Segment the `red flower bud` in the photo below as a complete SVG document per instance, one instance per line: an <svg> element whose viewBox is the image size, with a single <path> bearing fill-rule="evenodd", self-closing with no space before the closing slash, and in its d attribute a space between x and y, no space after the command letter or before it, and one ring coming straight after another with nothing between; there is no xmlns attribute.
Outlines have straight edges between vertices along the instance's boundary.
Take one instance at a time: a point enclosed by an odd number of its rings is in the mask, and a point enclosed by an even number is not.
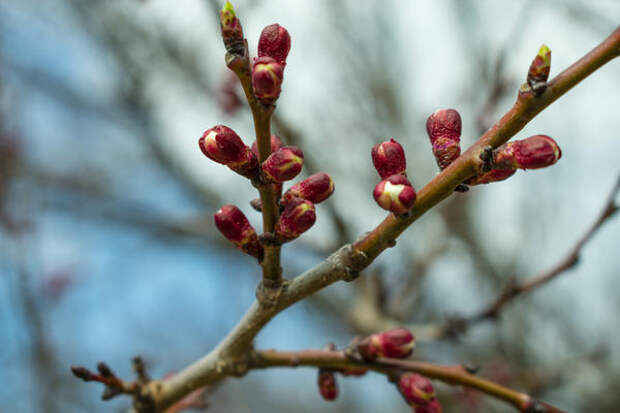
<svg viewBox="0 0 620 413"><path fill-rule="evenodd" d="M426 124L427 132L432 144L435 139L441 136L446 136L458 141L461 135L461 118L458 112L453 109L441 109L436 111L428 117Z"/></svg>
<svg viewBox="0 0 620 413"><path fill-rule="evenodd" d="M271 135L271 153L275 152L284 146L283 142L281 140L278 136L274 135ZM258 160L259 156L258 149L256 140L251 146L251 150Z"/></svg>
<svg viewBox="0 0 620 413"><path fill-rule="evenodd" d="M284 206L294 199L299 198L308 200L315 204L323 201L329 197L334 191L334 183L330 176L324 172L320 172L312 175L306 179L296 184L286 191L286 192L280 201L280 205Z"/></svg>
<svg viewBox="0 0 620 413"><path fill-rule="evenodd" d="M443 170L457 158L460 156L461 119L459 113L453 109L436 110L427 120L426 127L432 145L432 149L438 165Z"/></svg>
<svg viewBox="0 0 620 413"><path fill-rule="evenodd" d="M250 150L233 130L223 125L218 125L204 132L198 142L201 150L207 157L219 163L226 165L231 169L244 176L251 177L256 174L258 167L258 163L255 157Z"/></svg>
<svg viewBox="0 0 620 413"><path fill-rule="evenodd" d="M215 224L219 231L229 240L239 248L248 254L254 256L261 261L263 254L263 248L260 244L256 232L240 209L233 205L225 205L214 214L214 218Z"/></svg>
<svg viewBox="0 0 620 413"><path fill-rule="evenodd" d="M546 45L542 45L536 57L532 62L527 75L527 83L534 91L540 93L545 89L547 80L549 76L551 59L551 51Z"/></svg>
<svg viewBox="0 0 620 413"><path fill-rule="evenodd" d="M416 198L416 194L415 190L409 181L402 175L397 174L391 176L377 184L373 192L373 196L380 207L396 214L403 214L409 211L415 202Z"/></svg>
<svg viewBox="0 0 620 413"><path fill-rule="evenodd" d="M298 198L290 202L283 210L276 224L275 231L277 237L283 242L292 240L296 238L311 227L314 223L316 219L314 204L312 202Z"/></svg>
<svg viewBox="0 0 620 413"><path fill-rule="evenodd" d="M429 402L425 405L414 406L414 412L417 413L442 413L443 411L442 407L438 400L435 398Z"/></svg>
<svg viewBox="0 0 620 413"><path fill-rule="evenodd" d="M299 148L292 146L285 146L270 155L262 164L262 168L266 178L272 182L279 183L292 179L299 174L303 166L303 153Z"/></svg>
<svg viewBox="0 0 620 413"><path fill-rule="evenodd" d="M273 103L280 95L283 78L283 66L275 60L269 57L261 57L254 60L252 71L252 84L256 98L266 104Z"/></svg>
<svg viewBox="0 0 620 413"><path fill-rule="evenodd" d="M400 378L398 384L401 394L403 395L407 402L416 406L416 408L427 405L435 398L435 393L434 388L430 380L424 376L414 373L403 373Z"/></svg>
<svg viewBox="0 0 620 413"><path fill-rule="evenodd" d="M271 24L273 25L266 26L261 33L258 45L258 57L270 57L279 62L282 66L286 66L286 59L291 47L291 40L288 31L283 27L277 24Z"/></svg>
<svg viewBox="0 0 620 413"><path fill-rule="evenodd" d="M494 182L502 181L508 178L513 175L517 171L514 169L507 169L503 170L497 169L493 169L493 170L478 176L471 178L464 182L468 185L472 185L486 184Z"/></svg>
<svg viewBox="0 0 620 413"><path fill-rule="evenodd" d="M551 165L561 158L561 150L555 141L551 138L545 135L536 135L523 140L519 140L507 143L496 149L493 153L495 169L536 169L543 168Z"/></svg>
<svg viewBox="0 0 620 413"><path fill-rule="evenodd" d="M227 51L232 54L242 54L244 49L243 32L239 19L236 17L235 12L231 3L227 1L220 12L220 21L222 37Z"/></svg>
<svg viewBox="0 0 620 413"><path fill-rule="evenodd" d="M371 151L372 160L375 167L382 179L384 179L395 174L404 174L406 167L406 160L404 151L401 145L394 139L389 139L391 140L374 145Z"/></svg>
<svg viewBox="0 0 620 413"><path fill-rule="evenodd" d="M323 398L328 401L332 401L336 399L338 395L338 388L335 376L333 371L324 369L319 369L318 374L318 379L317 381L320 393Z"/></svg>
<svg viewBox="0 0 620 413"><path fill-rule="evenodd" d="M379 357L400 358L405 358L412 354L415 344L415 339L412 333L408 330L404 328L397 328L391 330L371 335L361 340L357 345L357 350L362 357L367 361L371 361Z"/></svg>

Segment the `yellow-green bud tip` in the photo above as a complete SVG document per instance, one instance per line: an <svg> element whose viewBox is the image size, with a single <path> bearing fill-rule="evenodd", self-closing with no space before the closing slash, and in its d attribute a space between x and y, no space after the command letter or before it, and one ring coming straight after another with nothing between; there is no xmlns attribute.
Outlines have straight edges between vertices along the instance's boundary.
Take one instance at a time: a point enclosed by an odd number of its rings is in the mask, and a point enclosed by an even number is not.
<svg viewBox="0 0 620 413"><path fill-rule="evenodd" d="M543 60L546 65L550 65L551 51L548 46L543 44L540 48L538 54Z"/></svg>
<svg viewBox="0 0 620 413"><path fill-rule="evenodd" d="M230 1L226 1L221 11L222 13L226 13L226 14L230 13L231 17L235 18L235 12L233 7Z"/></svg>

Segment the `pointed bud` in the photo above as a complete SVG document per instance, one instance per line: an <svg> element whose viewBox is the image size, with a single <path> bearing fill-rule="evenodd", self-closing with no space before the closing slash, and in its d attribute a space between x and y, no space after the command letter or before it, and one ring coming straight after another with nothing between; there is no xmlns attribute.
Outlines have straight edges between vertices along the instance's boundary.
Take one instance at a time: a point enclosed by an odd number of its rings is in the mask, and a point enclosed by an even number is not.
<svg viewBox="0 0 620 413"><path fill-rule="evenodd" d="M382 179L384 179L395 174L405 174L406 164L406 160L404 151L401 145L394 139L389 139L391 140L374 145L371 151L372 160L375 167Z"/></svg>
<svg viewBox="0 0 620 413"><path fill-rule="evenodd" d="M280 94L283 77L283 66L272 58L268 57L262 57L254 60L252 71L252 84L256 98L265 104L270 104L277 100Z"/></svg>
<svg viewBox="0 0 620 413"><path fill-rule="evenodd" d="M258 57L264 57L264 56L272 58L284 66L286 65L286 59L290 50L291 44L290 36L287 30L283 27L277 24L273 24L264 28L260 36L258 46Z"/></svg>
<svg viewBox="0 0 620 413"><path fill-rule="evenodd" d="M275 232L277 237L283 242L293 240L306 231L313 225L316 219L314 204L312 202L298 198L291 201L283 210L276 224Z"/></svg>
<svg viewBox="0 0 620 413"><path fill-rule="evenodd" d="M561 158L561 150L555 141L551 138L545 135L536 135L523 140L519 140L507 143L497 148L493 153L494 167L498 169L537 169L546 167L552 165Z"/></svg>
<svg viewBox="0 0 620 413"><path fill-rule="evenodd" d="M218 229L223 235L240 249L246 253L255 257L260 260L262 259L263 249L258 240L256 232L240 209L233 205L225 205L215 213L214 218L215 224Z"/></svg>
<svg viewBox="0 0 620 413"><path fill-rule="evenodd" d="M527 75L527 82L534 92L539 93L543 91L546 87L546 83L549 76L551 60L551 51L546 45L542 45L536 57L532 62Z"/></svg>
<svg viewBox="0 0 620 413"><path fill-rule="evenodd" d="M380 207L396 214L403 214L409 211L415 202L416 198L416 194L415 190L409 181L402 175L397 174L391 176L377 184L373 192L373 196Z"/></svg>
<svg viewBox="0 0 620 413"><path fill-rule="evenodd" d="M324 399L328 401L332 401L336 399L338 395L338 388L335 376L333 371L324 369L319 369L318 374L318 381L317 379L320 394Z"/></svg>
<svg viewBox="0 0 620 413"><path fill-rule="evenodd" d="M236 16L234 9L231 3L227 1L220 12L220 21L222 37L227 51L232 54L243 54L244 44L242 27L239 20Z"/></svg>
<svg viewBox="0 0 620 413"><path fill-rule="evenodd" d="M497 169L493 169L488 172L478 176L471 178L464 182L468 185L473 185L485 184L502 181L508 178L513 175L517 171L514 169L507 169L503 170Z"/></svg>
<svg viewBox="0 0 620 413"><path fill-rule="evenodd" d="M334 191L334 183L330 176L324 172L320 172L312 175L306 179L296 184L286 191L280 202L280 206L285 206L291 201L296 198L306 199L316 204L326 200Z"/></svg>
<svg viewBox="0 0 620 413"><path fill-rule="evenodd" d="M292 146L285 146L273 153L262 163L262 168L265 176L270 182L279 183L290 180L299 174L303 166L303 153L299 148Z"/></svg>
<svg viewBox="0 0 620 413"><path fill-rule="evenodd" d="M427 120L426 127L432 145L432 149L438 165L442 171L444 169L460 156L460 150L461 120L459 113L453 109L444 109L435 111Z"/></svg>
<svg viewBox="0 0 620 413"><path fill-rule="evenodd" d="M430 380L424 376L414 373L403 373L399 379L398 387L401 393L409 404L413 404L417 407L428 405L435 397L435 393L434 388Z"/></svg>
<svg viewBox="0 0 620 413"><path fill-rule="evenodd" d="M224 164L234 171L246 177L253 177L258 172L258 163L256 157L233 130L223 125L218 125L205 131L198 142L200 148L204 155L218 163Z"/></svg>
<svg viewBox="0 0 620 413"><path fill-rule="evenodd" d="M435 398L429 402L425 405L421 405L413 407L415 408L414 412L417 413L442 413L443 411L442 407L437 398Z"/></svg>
<svg viewBox="0 0 620 413"><path fill-rule="evenodd" d="M284 146L283 142L281 140L278 136L274 135L271 135L271 153L275 152ZM258 160L259 156L258 149L256 140L251 146L251 150Z"/></svg>
<svg viewBox="0 0 620 413"><path fill-rule="evenodd" d="M370 361L380 357L397 358L405 358L412 354L415 344L415 339L412 333L408 330L404 328L398 328L371 335L361 340L357 345L357 351L365 360Z"/></svg>

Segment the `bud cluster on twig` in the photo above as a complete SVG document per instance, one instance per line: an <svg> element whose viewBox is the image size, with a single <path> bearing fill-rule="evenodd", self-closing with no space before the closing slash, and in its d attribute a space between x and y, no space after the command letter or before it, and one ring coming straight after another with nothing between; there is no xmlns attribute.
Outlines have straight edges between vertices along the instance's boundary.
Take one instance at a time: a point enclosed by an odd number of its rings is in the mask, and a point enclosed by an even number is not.
<svg viewBox="0 0 620 413"><path fill-rule="evenodd" d="M406 159L404 151L401 145L394 138L390 140L377 144L372 148L371 153L373 164L382 179L374 188L373 195L378 205L382 208L398 215L402 215L407 214L414 204L417 196L416 192L411 182L407 179L406 170Z"/></svg>

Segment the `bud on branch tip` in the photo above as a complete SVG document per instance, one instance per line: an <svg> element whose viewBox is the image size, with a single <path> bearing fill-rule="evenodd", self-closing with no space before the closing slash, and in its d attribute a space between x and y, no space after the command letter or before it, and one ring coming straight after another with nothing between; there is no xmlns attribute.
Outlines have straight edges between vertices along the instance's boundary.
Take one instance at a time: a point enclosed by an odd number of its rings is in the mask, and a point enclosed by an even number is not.
<svg viewBox="0 0 620 413"><path fill-rule="evenodd" d="M328 174L323 172L319 172L296 184L286 191L280 202L280 206L285 206L294 199L299 198L308 200L315 204L326 200L334 191L334 182Z"/></svg>
<svg viewBox="0 0 620 413"><path fill-rule="evenodd" d="M313 225L316 219L315 208L313 203L309 201L297 198L293 200L285 207L276 224L275 231L277 237L283 242L293 240L306 231Z"/></svg>
<svg viewBox="0 0 620 413"><path fill-rule="evenodd" d="M460 140L462 124L460 115L455 109L441 109L436 111L428 117L426 124L427 132L431 142L433 152L439 167L443 170L457 158L460 156Z"/></svg>
<svg viewBox="0 0 620 413"><path fill-rule="evenodd" d="M251 177L256 174L258 167L258 163L256 158L250 149L232 129L222 125L218 125L205 131L198 141L200 148L204 155L216 162L223 164L227 166L234 171L247 177Z"/></svg>
<svg viewBox="0 0 620 413"><path fill-rule="evenodd" d="M546 45L542 45L537 55L532 62L528 71L527 78L527 83L536 94L541 93L546 87L546 83L549 77L551 60L551 51Z"/></svg>
<svg viewBox="0 0 620 413"><path fill-rule="evenodd" d="M231 3L228 0L224 5L220 12L220 23L222 36L226 50L232 54L243 54L244 46L242 27L239 20L236 16L234 9Z"/></svg>
<svg viewBox="0 0 620 413"><path fill-rule="evenodd" d="M407 402L407 403L411 404L417 408L427 405L435 399L435 390L430 380L426 377L416 373L403 373L399 379L398 386L401 393Z"/></svg>
<svg viewBox="0 0 620 413"><path fill-rule="evenodd" d="M252 71L252 84L256 98L265 104L270 104L277 100L280 94L283 80L283 65L270 57L259 57L254 60Z"/></svg>
<svg viewBox="0 0 620 413"><path fill-rule="evenodd" d="M363 339L357 343L356 348L359 354L367 361L372 361L379 357L400 358L405 358L411 355L415 346L415 339L412 333L408 330L404 328L397 328L391 330L371 335Z"/></svg>
<svg viewBox="0 0 620 413"><path fill-rule="evenodd" d="M323 398L328 401L332 401L336 399L338 395L338 388L335 376L333 372L329 370L325 369L319 369L318 374L318 379L317 381L320 393Z"/></svg>
<svg viewBox="0 0 620 413"><path fill-rule="evenodd" d="M292 146L285 146L270 155L262 164L262 168L265 178L269 181L275 183L281 183L292 179L300 173L303 166L304 157L302 152L299 148Z"/></svg>
<svg viewBox="0 0 620 413"><path fill-rule="evenodd" d="M283 67L286 65L286 59L290 50L291 44L290 36L287 30L283 27L277 24L271 24L273 25L266 26L261 33L258 45L258 57L269 57L275 60Z"/></svg>

